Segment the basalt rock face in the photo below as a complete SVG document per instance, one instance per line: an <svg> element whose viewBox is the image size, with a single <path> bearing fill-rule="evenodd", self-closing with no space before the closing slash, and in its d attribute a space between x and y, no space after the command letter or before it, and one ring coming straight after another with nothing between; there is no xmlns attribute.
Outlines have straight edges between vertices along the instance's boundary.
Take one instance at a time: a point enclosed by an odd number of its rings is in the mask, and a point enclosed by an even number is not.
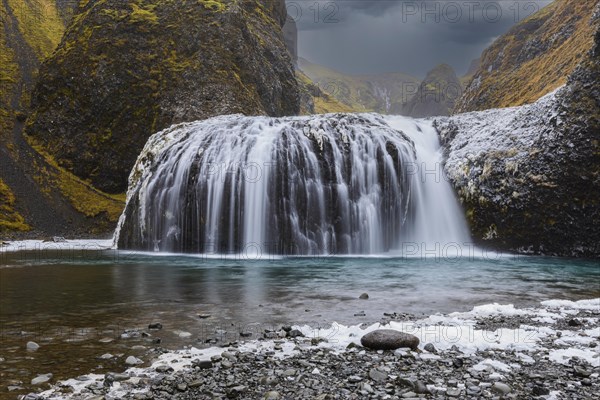
<svg viewBox="0 0 600 400"><path fill-rule="evenodd" d="M39 140L61 165L105 191L124 192L127 186L127 177L140 151L150 135L175 123L202 119L216 115L236 113L277 116L298 114L300 105L299 93L293 67L281 31L286 14L284 1L221 0L179 1L141 0L126 2L118 0L108 0L100 2L90 1L81 4L57 51L42 66L32 101L33 113L28 123L28 134Z"/></svg>
<svg viewBox="0 0 600 400"><path fill-rule="evenodd" d="M593 46L562 88L531 105L464 114L435 121L448 153L446 171L467 211L474 237L482 243L497 248L566 256L600 256L600 109L600 7L597 7L591 21Z"/></svg>

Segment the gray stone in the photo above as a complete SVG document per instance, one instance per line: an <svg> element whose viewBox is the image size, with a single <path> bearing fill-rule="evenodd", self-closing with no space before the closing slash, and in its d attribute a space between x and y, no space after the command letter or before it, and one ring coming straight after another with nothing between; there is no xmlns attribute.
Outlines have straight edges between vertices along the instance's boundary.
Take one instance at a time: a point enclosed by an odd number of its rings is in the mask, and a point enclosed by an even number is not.
<svg viewBox="0 0 600 400"><path fill-rule="evenodd" d="M364 300L369 299L369 295L366 293L362 293L359 297L359 299L363 299Z"/></svg>
<svg viewBox="0 0 600 400"><path fill-rule="evenodd" d="M174 370L171 366L165 365L160 365L155 368L156 372L162 373L166 373L174 371Z"/></svg>
<svg viewBox="0 0 600 400"><path fill-rule="evenodd" d="M177 390L181 392L185 392L188 388L187 384L183 383L181 383L177 385Z"/></svg>
<svg viewBox="0 0 600 400"><path fill-rule="evenodd" d="M37 385L42 384L47 382L51 379L53 375L50 373L46 374L39 375L31 380L31 384L33 385Z"/></svg>
<svg viewBox="0 0 600 400"><path fill-rule="evenodd" d="M419 339L413 335L389 329L380 329L371 332L365 335L361 339L361 344L365 347L377 350L394 350L400 348L411 348L412 350L416 350L419 343Z"/></svg>
<svg viewBox="0 0 600 400"><path fill-rule="evenodd" d="M424 346L424 350L425 350L431 353L436 354L437 354L437 351L435 347L432 343L428 343Z"/></svg>
<svg viewBox="0 0 600 400"><path fill-rule="evenodd" d="M491 388L492 392L496 393L500 395L505 395L511 392L512 388L508 385L500 382L495 382Z"/></svg>
<svg viewBox="0 0 600 400"><path fill-rule="evenodd" d="M304 335L301 331L297 329L292 329L294 330L290 330L287 335L289 336L287 337L293 338L300 337L304 337Z"/></svg>
<svg viewBox="0 0 600 400"><path fill-rule="evenodd" d="M279 392L275 391L270 391L266 393L265 392L264 399L267 400L277 400L281 399Z"/></svg>
<svg viewBox="0 0 600 400"><path fill-rule="evenodd" d="M419 394L429 394L431 393L425 384L421 381L416 381L414 385L415 388L415 392Z"/></svg>
<svg viewBox="0 0 600 400"><path fill-rule="evenodd" d="M36 343L32 341L28 341L26 345L26 349L29 351L36 351L38 350L40 346Z"/></svg>
<svg viewBox="0 0 600 400"><path fill-rule="evenodd" d="M548 395L550 394L550 390L544 387L535 385L532 390L532 394L535 396L539 396Z"/></svg>
<svg viewBox="0 0 600 400"><path fill-rule="evenodd" d="M105 381L110 382L108 383L124 381L130 379L130 376L126 374L122 373L116 373L110 372L105 375Z"/></svg>
<svg viewBox="0 0 600 400"><path fill-rule="evenodd" d="M387 380L389 376L385 373L377 369L373 368L369 371L369 377L373 380L377 382L383 382Z"/></svg>
<svg viewBox="0 0 600 400"><path fill-rule="evenodd" d="M138 358L133 356L129 356L125 361L126 364L131 365L136 365L141 364L144 362Z"/></svg>
<svg viewBox="0 0 600 400"><path fill-rule="evenodd" d="M203 361L198 361L193 364L200 369L208 369L212 368L213 364L211 360L201 360Z"/></svg>

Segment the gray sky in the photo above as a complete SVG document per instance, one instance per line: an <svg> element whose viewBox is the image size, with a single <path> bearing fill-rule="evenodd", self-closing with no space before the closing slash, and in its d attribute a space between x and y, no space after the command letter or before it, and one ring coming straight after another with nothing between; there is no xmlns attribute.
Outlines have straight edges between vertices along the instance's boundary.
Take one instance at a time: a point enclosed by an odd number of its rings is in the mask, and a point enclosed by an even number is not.
<svg viewBox="0 0 600 400"><path fill-rule="evenodd" d="M299 33L299 55L313 62L348 73L362 73L403 72L422 77L432 68L441 63L447 63L453 66L459 75L464 74L472 61L496 38L507 31L512 25L548 4L550 0L342 0L287 0L288 12L297 22Z"/></svg>

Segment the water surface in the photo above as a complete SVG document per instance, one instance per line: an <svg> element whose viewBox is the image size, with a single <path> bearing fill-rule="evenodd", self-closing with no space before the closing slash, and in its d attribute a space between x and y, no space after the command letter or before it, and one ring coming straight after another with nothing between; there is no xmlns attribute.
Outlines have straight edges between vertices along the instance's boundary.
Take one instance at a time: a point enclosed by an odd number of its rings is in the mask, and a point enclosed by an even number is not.
<svg viewBox="0 0 600 400"><path fill-rule="evenodd" d="M370 257L268 258L253 261L232 256L208 258L197 256L141 254L106 250L102 251L30 251L0 254L0 357L5 359L0 365L1 395L14 399L16 392L7 393L7 386L21 380L26 385L36 374L51 372L60 379L94 371L100 373L124 369L123 358L104 360L97 358L105 353L129 355L144 352L142 348L131 350L136 345L154 348L153 340L160 338L164 347L176 348L186 345L199 345L218 336L224 340L238 340L240 331L253 334L254 339L263 329L287 323L325 325L333 321L348 324L379 321L385 312L425 314L468 310L477 305L495 302L529 307L547 299L579 299L600 297L600 272L595 261L500 255L495 254L485 258L438 258ZM125 339L120 336L127 329L146 328L152 322L161 322L164 328L148 337ZM39 342L41 349L34 353L24 351L28 340ZM364 291L370 295L368 300L357 299Z"/></svg>

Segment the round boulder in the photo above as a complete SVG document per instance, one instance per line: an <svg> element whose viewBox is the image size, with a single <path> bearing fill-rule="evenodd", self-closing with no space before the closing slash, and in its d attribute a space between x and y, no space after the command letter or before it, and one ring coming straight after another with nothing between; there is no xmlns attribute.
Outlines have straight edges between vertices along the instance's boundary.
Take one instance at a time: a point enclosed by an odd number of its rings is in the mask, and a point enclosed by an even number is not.
<svg viewBox="0 0 600 400"><path fill-rule="evenodd" d="M361 344L365 347L376 350L394 350L400 348L409 348L413 350L416 350L419 343L419 338L413 335L389 329L381 329L370 332L361 338Z"/></svg>

